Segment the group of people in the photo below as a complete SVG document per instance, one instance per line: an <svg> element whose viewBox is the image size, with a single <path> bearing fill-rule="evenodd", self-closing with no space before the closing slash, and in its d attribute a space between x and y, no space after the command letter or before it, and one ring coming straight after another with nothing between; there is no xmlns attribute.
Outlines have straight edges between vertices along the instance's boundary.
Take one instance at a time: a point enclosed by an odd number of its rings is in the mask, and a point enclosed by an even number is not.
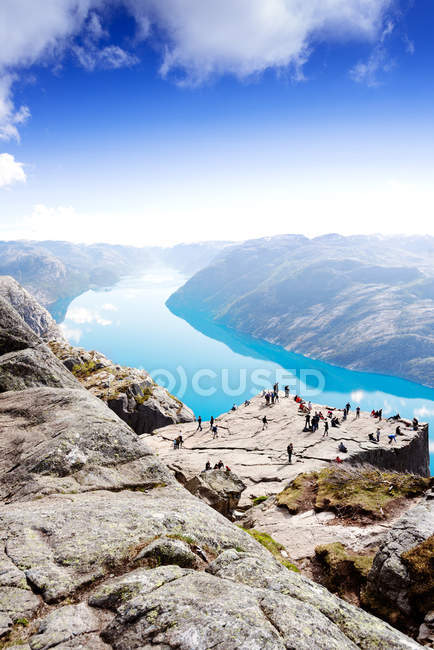
<svg viewBox="0 0 434 650"><path fill-rule="evenodd" d="M224 468L225 468L226 472L230 472L231 471L229 467L224 465L223 461L221 460L212 467L211 462L208 460L206 463L204 471L208 471L212 469L216 470L220 470Z"/></svg>
<svg viewBox="0 0 434 650"><path fill-rule="evenodd" d="M183 438L181 434L180 433L173 441L173 446L175 450L182 448L183 444Z"/></svg>
<svg viewBox="0 0 434 650"><path fill-rule="evenodd" d="M312 415L312 404L309 400L307 404L297 393L294 397L294 401L299 404L299 412L305 415L305 425L303 431L316 432L322 420L324 424L323 437L328 437L329 427L339 427L341 423L333 408L328 407L326 417L321 411L317 411ZM265 399L266 406L270 406L279 401L279 387L277 381L271 390L263 391L262 395ZM228 472L232 471L221 460L212 467L211 463L208 459L204 471L224 468ZM402 434L399 424L395 431L388 434L389 444L397 443L396 436ZM215 418L211 415L209 427L213 434L213 439L218 437L218 430ZM370 442L380 443L381 431L378 426L376 432L368 435ZM351 409L351 405L348 401L342 411L342 421L346 420ZM173 441L174 449L180 449L183 445L183 439L181 434ZM288 463L292 464L293 445L290 441L287 446ZM371 416L382 421L382 409L376 410L371 410ZM339 453L348 453L348 449L341 440L338 446ZM268 420L265 414L262 419L262 430L268 428ZM197 420L197 431L203 431L201 415ZM399 421L401 415L397 414L386 419L390 421ZM418 419L414 417L412 423L414 431L418 429ZM360 418L361 408L357 405L355 412L356 419ZM289 397L290 391L288 386L284 386L285 398ZM344 462L338 455L334 460L339 463ZM250 406L250 400L245 400L244 406ZM230 411L238 410L235 403Z"/></svg>
<svg viewBox="0 0 434 650"><path fill-rule="evenodd" d="M388 434L389 444L392 444L397 442L396 437L398 435L402 435L401 430L399 425L395 428L395 432L391 432ZM374 433L369 433L368 438L371 442L378 443L380 442L380 439L381 431L379 427L377 427L375 435Z"/></svg>

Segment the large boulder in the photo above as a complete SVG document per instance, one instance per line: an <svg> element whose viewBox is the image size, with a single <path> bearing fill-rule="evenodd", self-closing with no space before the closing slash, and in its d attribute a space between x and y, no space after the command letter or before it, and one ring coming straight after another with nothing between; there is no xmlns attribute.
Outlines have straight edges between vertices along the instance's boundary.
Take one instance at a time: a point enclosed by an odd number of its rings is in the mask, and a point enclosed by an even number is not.
<svg viewBox="0 0 434 650"><path fill-rule="evenodd" d="M230 517L232 513L236 508L239 502L242 493L246 487L245 483L233 472L219 469L204 471L188 480L185 484L186 489L192 494L200 498L213 508L225 516Z"/></svg>

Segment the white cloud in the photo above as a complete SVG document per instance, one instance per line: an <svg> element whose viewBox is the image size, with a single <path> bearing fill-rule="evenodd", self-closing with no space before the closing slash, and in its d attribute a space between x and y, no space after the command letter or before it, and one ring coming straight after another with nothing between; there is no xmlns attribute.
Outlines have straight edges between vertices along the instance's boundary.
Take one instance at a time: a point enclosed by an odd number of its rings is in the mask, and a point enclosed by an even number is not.
<svg viewBox="0 0 434 650"><path fill-rule="evenodd" d="M66 320L80 325L88 323L94 323L98 324L102 326L108 326L112 324L112 321L109 320L102 317L101 316L98 311L94 311L84 307L71 307L68 311L66 315Z"/></svg>
<svg viewBox="0 0 434 650"><path fill-rule="evenodd" d="M74 343L78 344L80 341L83 331L77 328L72 328L68 327L65 323L61 323L60 327L65 337L70 343Z"/></svg>
<svg viewBox="0 0 434 650"><path fill-rule="evenodd" d="M430 409L424 406L422 406L422 407L414 409L414 415L418 417L430 417L434 416L434 409Z"/></svg>
<svg viewBox="0 0 434 650"><path fill-rule="evenodd" d="M374 48L367 61L359 61L350 71L350 77L358 83L363 83L370 87L375 87L380 85L379 74L383 72L387 74L394 66L394 61L390 59L385 43L389 36L393 33L394 25L391 21L388 21L385 26L381 34L379 41Z"/></svg>
<svg viewBox="0 0 434 650"><path fill-rule="evenodd" d="M6 153L2 153L0 156L0 187L6 187L16 182L26 182L26 175L23 168L23 164L16 161L13 155Z"/></svg>
<svg viewBox="0 0 434 650"><path fill-rule="evenodd" d="M118 307L110 303L105 303L102 307L101 309L105 311L114 311L112 312L118 311Z"/></svg>
<svg viewBox="0 0 434 650"><path fill-rule="evenodd" d="M229 73L242 78L273 68L290 68L295 79L303 79L302 67L317 41L360 39L375 40L382 32L386 12L395 0L262 0L44 0L43 12L34 0L16 0L0 3L0 138L18 137L17 126L29 116L28 108L15 109L11 99L11 87L15 75L25 68L37 63L58 65L65 51L72 50L80 64L90 70L97 67L116 68L136 64L137 58L116 44L101 44L109 35L104 25L105 11L112 6L123 5L136 19L138 39L152 38L162 50L161 75L166 76L173 72L181 83L200 83L213 75Z"/></svg>
<svg viewBox="0 0 434 650"><path fill-rule="evenodd" d="M230 73L243 78L270 68L292 67L297 73L301 61L305 59L312 45L319 40L373 39L381 32L385 11L391 4L391 0L288 0L213 0L150 0L144 4L141 0L126 0L139 23L143 23L145 32L154 24L165 34L164 55L161 71L164 77L172 71L180 71L189 82L200 82L215 74Z"/></svg>
<svg viewBox="0 0 434 650"><path fill-rule="evenodd" d="M92 71L97 68L108 69L118 69L124 67L130 67L138 63L139 59L117 46L112 45L99 49L95 46L91 47L75 46L73 51L81 65L88 70Z"/></svg>

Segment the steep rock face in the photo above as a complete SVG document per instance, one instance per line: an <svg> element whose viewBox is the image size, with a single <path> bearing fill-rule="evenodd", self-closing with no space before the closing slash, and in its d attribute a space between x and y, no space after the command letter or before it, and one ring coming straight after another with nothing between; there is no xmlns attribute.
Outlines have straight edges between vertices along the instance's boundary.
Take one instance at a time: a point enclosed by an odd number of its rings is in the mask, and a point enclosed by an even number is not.
<svg viewBox="0 0 434 650"><path fill-rule="evenodd" d="M208 649L217 645L230 649L329 648L359 648L408 649L420 646L385 623L341 601L322 588L283 567L250 536L182 488L137 435L98 400L77 384L77 388L34 387L0 394L0 424L2 445L0 527L0 635L10 634L10 642L35 650L49 647L65 650L69 648L151 648ZM11 344L30 334L23 325ZM195 569L176 566L188 556ZM29 628L18 625L25 618L32 621L40 616ZM156 566L162 559L173 564Z"/></svg>
<svg viewBox="0 0 434 650"><path fill-rule="evenodd" d="M9 276L0 276L0 295L11 304L18 313L33 331L44 340L59 339L64 339L59 327L46 309L40 305L34 297L19 284L16 280Z"/></svg>
<svg viewBox="0 0 434 650"><path fill-rule="evenodd" d="M50 386L70 388L78 388L78 383L58 359L54 357L49 349L37 336L24 321L10 303L0 296L0 393L11 390L20 390L28 387L39 386Z"/></svg>
<svg viewBox="0 0 434 650"><path fill-rule="evenodd" d="M157 428L171 424L194 421L194 413L179 400L162 387L155 383L146 371L117 365L98 352L94 351L89 352L81 348L71 346L61 341L51 341L50 346L52 351L89 391L104 402L139 435L152 432Z"/></svg>
<svg viewBox="0 0 434 650"><path fill-rule="evenodd" d="M368 577L368 584L364 601L372 610L388 615L390 620L400 622L403 626L416 628L423 623L424 618L434 609L434 499L430 498L410 510L398 520L389 532L374 559L373 565Z"/></svg>

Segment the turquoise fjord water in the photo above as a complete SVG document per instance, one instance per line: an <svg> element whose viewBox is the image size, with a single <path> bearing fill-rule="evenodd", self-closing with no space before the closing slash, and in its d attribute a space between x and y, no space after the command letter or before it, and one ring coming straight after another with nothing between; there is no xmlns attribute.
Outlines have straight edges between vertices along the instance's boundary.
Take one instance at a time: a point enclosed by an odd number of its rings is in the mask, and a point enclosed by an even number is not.
<svg viewBox="0 0 434 650"><path fill-rule="evenodd" d="M282 347L264 342L216 325L197 313L183 313L183 319L172 313L165 304L168 297L187 279L170 269L156 269L138 278L127 278L108 290L86 292L74 300L69 307L63 325L66 335L72 344L101 351L118 364L147 369L156 381L164 385L194 410L195 414L205 419L229 410L235 402L239 404L264 388L270 388L277 379L281 387L289 383L292 392L318 403L342 408L348 402L367 411L382 408L385 417L399 412L401 416L430 422L431 436L434 429L434 389L391 376L352 371L307 358L287 351ZM430 448L434 452L434 440Z"/></svg>

